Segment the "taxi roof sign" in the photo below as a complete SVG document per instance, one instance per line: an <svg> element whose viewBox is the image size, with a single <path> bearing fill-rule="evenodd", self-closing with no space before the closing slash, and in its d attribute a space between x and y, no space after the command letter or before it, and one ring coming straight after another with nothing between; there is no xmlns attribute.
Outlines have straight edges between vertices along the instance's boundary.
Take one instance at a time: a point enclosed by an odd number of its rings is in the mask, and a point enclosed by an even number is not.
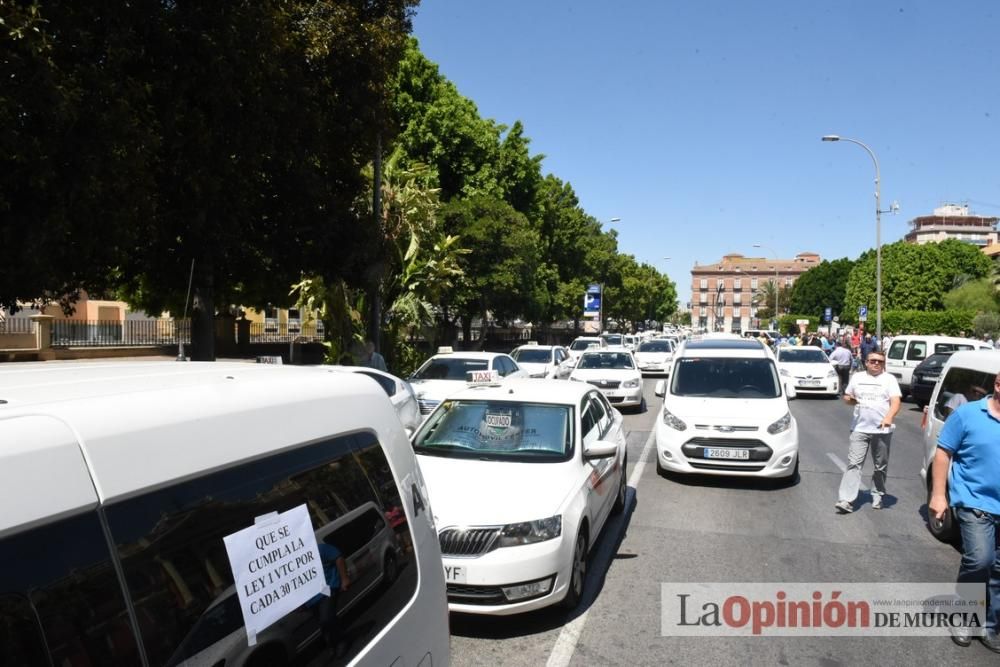
<svg viewBox="0 0 1000 667"><path fill-rule="evenodd" d="M449 346L440 346L437 350L437 354L449 354L454 352L453 347Z"/></svg>
<svg viewBox="0 0 1000 667"><path fill-rule="evenodd" d="M525 344L528 346L538 346L539 344L537 340L530 340Z"/></svg>
<svg viewBox="0 0 1000 667"><path fill-rule="evenodd" d="M499 385L499 373L495 370L474 370L466 372L466 376L467 382L469 386L492 386Z"/></svg>

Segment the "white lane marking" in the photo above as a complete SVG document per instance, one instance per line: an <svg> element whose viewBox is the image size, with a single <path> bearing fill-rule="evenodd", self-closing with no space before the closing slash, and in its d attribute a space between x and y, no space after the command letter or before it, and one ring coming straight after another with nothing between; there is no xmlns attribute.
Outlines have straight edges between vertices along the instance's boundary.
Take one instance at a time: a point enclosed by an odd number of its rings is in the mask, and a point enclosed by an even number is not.
<svg viewBox="0 0 1000 667"><path fill-rule="evenodd" d="M569 665L583 631L589 612L589 608L572 621L564 626L557 639L545 667L565 667ZM654 429L650 434L628 480L627 484L635 489L644 469L647 457L655 439L655 424ZM604 552L616 546L616 540L608 539L611 535L606 535L603 541L601 552L594 555L591 562L598 563L610 562L612 554Z"/></svg>
<svg viewBox="0 0 1000 667"><path fill-rule="evenodd" d="M845 462L844 462L837 456L831 452L827 452L827 457L840 469L842 473L846 471L847 467ZM863 483L859 486L862 491L869 491L869 487L868 487Z"/></svg>

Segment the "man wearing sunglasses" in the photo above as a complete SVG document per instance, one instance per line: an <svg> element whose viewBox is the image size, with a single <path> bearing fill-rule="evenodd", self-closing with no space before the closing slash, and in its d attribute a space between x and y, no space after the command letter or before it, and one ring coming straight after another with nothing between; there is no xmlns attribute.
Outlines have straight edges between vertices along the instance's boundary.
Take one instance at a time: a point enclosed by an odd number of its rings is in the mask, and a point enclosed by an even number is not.
<svg viewBox="0 0 1000 667"><path fill-rule="evenodd" d="M877 348L867 354L864 371L853 374L843 396L843 400L854 407L847 466L842 478L835 507L842 514L851 513L860 488L862 469L870 449L874 468L872 476L872 509L882 509L892 433L894 429L893 421L901 406L901 392L896 378L885 371L885 355Z"/></svg>

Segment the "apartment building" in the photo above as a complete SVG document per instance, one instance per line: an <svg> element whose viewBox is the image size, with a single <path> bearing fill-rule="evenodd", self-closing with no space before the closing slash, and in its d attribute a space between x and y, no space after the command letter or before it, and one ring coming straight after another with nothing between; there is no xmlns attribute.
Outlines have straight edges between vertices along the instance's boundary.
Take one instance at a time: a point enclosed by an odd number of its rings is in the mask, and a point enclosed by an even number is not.
<svg viewBox="0 0 1000 667"><path fill-rule="evenodd" d="M922 244L942 241L946 239L955 239L981 247L998 243L997 223L1000 218L975 215L970 213L968 205L946 204L933 210L932 215L917 217L909 221L910 231L903 237L907 243Z"/></svg>
<svg viewBox="0 0 1000 667"><path fill-rule="evenodd" d="M819 254L811 252L801 252L792 259L776 259L760 257L749 257L736 253L727 254L717 263L706 265L697 265L692 269L691 302L692 324L708 331L720 331L740 333L745 330L759 327L755 297L762 286L771 281L777 280L779 287L790 287L798 276L822 262Z"/></svg>

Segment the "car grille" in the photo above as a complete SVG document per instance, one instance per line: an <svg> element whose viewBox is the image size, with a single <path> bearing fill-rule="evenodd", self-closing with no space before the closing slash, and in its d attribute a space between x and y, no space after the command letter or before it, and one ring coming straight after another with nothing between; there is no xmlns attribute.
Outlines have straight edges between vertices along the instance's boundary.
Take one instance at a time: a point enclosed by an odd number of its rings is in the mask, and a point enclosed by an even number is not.
<svg viewBox="0 0 1000 667"><path fill-rule="evenodd" d="M426 415L430 414L440 403L440 401L423 399L419 399L418 401L421 414Z"/></svg>
<svg viewBox="0 0 1000 667"><path fill-rule="evenodd" d="M694 424L696 430L713 430L725 432L755 432L759 430L759 427L755 426L720 425Z"/></svg>
<svg viewBox="0 0 1000 667"><path fill-rule="evenodd" d="M591 380L587 382L599 388L606 389L614 389L619 387L621 381L607 380Z"/></svg>
<svg viewBox="0 0 1000 667"><path fill-rule="evenodd" d="M624 402L624 397L606 397L609 402L613 404L620 403Z"/></svg>
<svg viewBox="0 0 1000 667"><path fill-rule="evenodd" d="M484 528L470 528L466 529L450 528L442 530L439 534L440 548L443 556L462 557L475 557L486 553L496 548L496 543L501 531L500 527L486 527Z"/></svg>
<svg viewBox="0 0 1000 667"><path fill-rule="evenodd" d="M738 465L714 463L710 464L693 461L688 463L695 469L714 470L718 470L734 472L758 472L764 469L764 465Z"/></svg>
<svg viewBox="0 0 1000 667"><path fill-rule="evenodd" d="M697 437L692 438L682 445L681 450L688 459L705 460L704 453L704 448L750 449L749 461L769 461L774 451L767 445L758 439ZM719 467L713 458L713 463L703 467L715 468ZM742 465L738 469L745 469ZM691 465L695 465L692 461Z"/></svg>

